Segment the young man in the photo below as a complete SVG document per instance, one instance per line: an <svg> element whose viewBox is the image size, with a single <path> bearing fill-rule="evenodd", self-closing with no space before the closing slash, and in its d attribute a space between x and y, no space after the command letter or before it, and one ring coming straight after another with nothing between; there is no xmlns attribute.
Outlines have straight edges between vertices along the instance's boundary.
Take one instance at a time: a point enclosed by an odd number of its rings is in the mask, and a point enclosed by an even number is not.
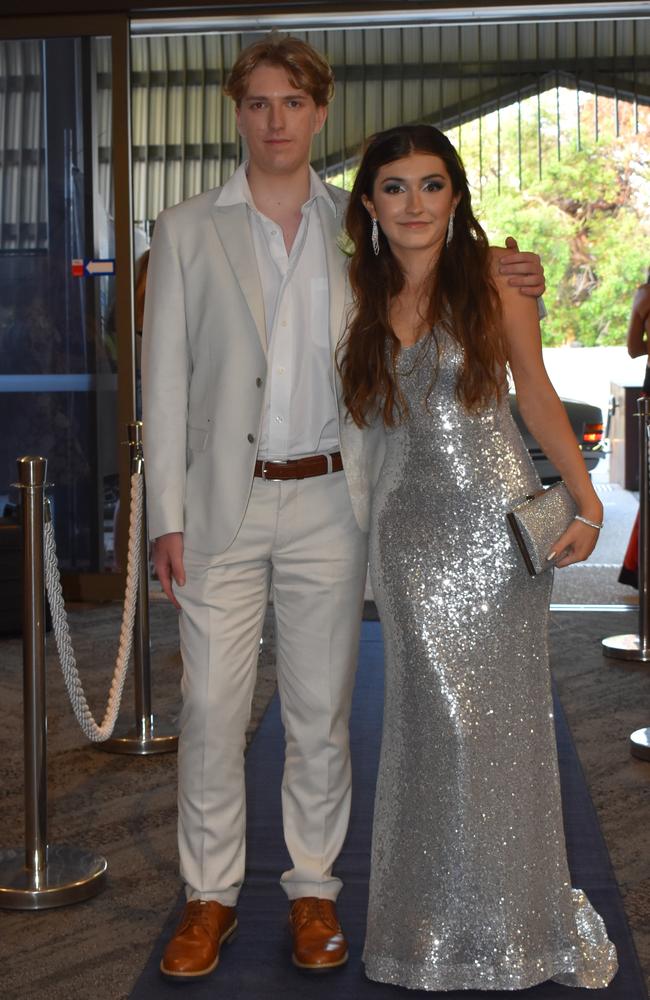
<svg viewBox="0 0 650 1000"><path fill-rule="evenodd" d="M294 964L318 972L344 964L349 951L334 908L341 881L331 873L347 830L350 805L349 717L364 592L368 498L382 450L381 428L361 433L339 414L334 351L344 329L345 257L338 247L347 195L321 182L309 164L311 142L325 122L333 87L331 68L310 46L296 39L271 36L242 52L227 82L249 158L224 186L163 212L157 222L150 258L144 338L143 387L149 518L157 573L167 595L180 610L183 706L179 750L179 851L188 902L182 920L164 955L160 968L167 977L191 979L209 974L219 962L220 945L235 932L237 896L243 880L245 836L244 739L255 679L258 649L271 581L277 627L277 673L286 737L286 755L282 791L284 835L293 865L280 880L290 901ZM541 270L534 254L512 258L527 292L541 293Z"/></svg>

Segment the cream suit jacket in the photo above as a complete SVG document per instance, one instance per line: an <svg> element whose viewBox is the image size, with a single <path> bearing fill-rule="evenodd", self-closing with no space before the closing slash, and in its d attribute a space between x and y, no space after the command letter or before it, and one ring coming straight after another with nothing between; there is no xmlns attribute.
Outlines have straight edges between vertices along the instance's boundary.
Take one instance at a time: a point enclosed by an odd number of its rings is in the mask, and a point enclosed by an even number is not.
<svg viewBox="0 0 650 1000"><path fill-rule="evenodd" d="M169 532L183 532L186 547L208 554L220 554L232 543L243 520L252 486L261 423L267 365L264 306L246 205L217 206L218 188L162 212L157 219L148 269L142 363L144 441L149 535L152 539ZM344 334L349 298L346 291L346 257L337 244L347 201L347 193L328 185L337 216L319 199L317 204L325 240L330 293L331 385L339 403L340 446L353 508L361 530L368 530L370 493L383 460L384 433L379 423L362 432L344 415L334 357L337 344Z"/></svg>

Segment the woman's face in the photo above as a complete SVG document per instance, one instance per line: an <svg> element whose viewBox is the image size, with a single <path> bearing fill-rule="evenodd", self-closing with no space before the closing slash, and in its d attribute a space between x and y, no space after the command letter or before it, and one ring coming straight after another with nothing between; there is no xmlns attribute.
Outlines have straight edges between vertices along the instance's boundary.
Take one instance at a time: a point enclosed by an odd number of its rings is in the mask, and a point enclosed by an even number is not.
<svg viewBox="0 0 650 1000"><path fill-rule="evenodd" d="M372 199L362 196L362 201L372 217L376 218L394 253L419 251L431 252L442 247L446 236L449 218L460 197L454 194L447 168L441 158L430 153L414 152L408 156L380 167L373 186Z"/></svg>

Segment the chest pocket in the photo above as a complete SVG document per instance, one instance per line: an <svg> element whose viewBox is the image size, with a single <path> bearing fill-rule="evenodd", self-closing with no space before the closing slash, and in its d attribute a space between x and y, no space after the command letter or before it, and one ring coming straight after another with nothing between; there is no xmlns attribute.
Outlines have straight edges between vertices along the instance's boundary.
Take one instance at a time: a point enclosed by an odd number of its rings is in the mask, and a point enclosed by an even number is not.
<svg viewBox="0 0 650 1000"><path fill-rule="evenodd" d="M197 452L204 451L206 447L208 438L208 430L206 429L188 426L187 431L187 446L189 450Z"/></svg>
<svg viewBox="0 0 650 1000"><path fill-rule="evenodd" d="M314 343L320 347L329 347L330 340L329 319L329 283L327 278L323 277L311 278L310 285L310 321L311 338Z"/></svg>

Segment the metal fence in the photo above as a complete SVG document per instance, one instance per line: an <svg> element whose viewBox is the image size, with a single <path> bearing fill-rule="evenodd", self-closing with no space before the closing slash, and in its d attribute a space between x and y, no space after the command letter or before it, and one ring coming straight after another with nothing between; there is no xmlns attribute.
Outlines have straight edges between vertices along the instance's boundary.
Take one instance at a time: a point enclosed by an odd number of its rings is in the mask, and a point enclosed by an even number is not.
<svg viewBox="0 0 650 1000"><path fill-rule="evenodd" d="M613 98L616 131L639 132L639 104L650 105L650 18L612 20L423 25L411 27L357 26L295 33L324 53L334 68L337 91L328 121L315 142L313 163L325 179L339 179L355 162L363 138L371 132L403 122L427 120L446 130L554 88L566 87L596 95L588 123L581 119L580 103L577 99L578 139L585 128L598 138L601 127L599 95ZM229 31L141 36L132 38L132 126L135 223L148 231L161 209L224 182L244 154L236 128L233 104L223 93L223 83L240 50L260 35ZM47 71L40 42L0 41L0 250L25 250L46 244L47 216L43 167L45 155L43 108ZM108 213L112 215L110 88L110 40L98 39L94 51L94 122L98 139L98 184ZM621 102L633 106L632 114L619 115ZM558 142L562 133L557 102Z"/></svg>

